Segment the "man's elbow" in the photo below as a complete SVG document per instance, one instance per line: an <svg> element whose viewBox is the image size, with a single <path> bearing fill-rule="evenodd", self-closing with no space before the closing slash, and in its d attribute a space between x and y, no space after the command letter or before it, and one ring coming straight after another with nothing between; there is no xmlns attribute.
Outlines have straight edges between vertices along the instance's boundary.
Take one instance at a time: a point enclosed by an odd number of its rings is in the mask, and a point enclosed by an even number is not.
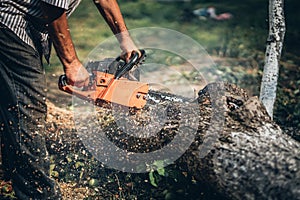
<svg viewBox="0 0 300 200"><path fill-rule="evenodd" d="M41 2L41 7L43 11L43 16L46 22L46 23L50 23L54 21L60 17L65 11L65 9L54 6L44 2Z"/></svg>

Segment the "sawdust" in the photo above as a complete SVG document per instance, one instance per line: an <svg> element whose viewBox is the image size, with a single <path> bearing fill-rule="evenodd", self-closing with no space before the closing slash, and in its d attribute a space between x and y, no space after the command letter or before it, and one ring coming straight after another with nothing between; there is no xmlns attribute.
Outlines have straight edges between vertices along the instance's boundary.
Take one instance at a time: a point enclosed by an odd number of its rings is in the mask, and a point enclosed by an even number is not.
<svg viewBox="0 0 300 200"><path fill-rule="evenodd" d="M68 200L81 200L85 199L90 196L93 195L93 190L87 187L80 187L75 183L68 183L60 182L59 185L61 190L62 196L63 199ZM93 199L98 199L102 199L99 197Z"/></svg>
<svg viewBox="0 0 300 200"><path fill-rule="evenodd" d="M68 108L61 108L57 106L53 103L49 101L47 101L47 117L46 122L48 126L50 125L60 129L72 129L74 128L74 124L73 113L72 111L67 109Z"/></svg>

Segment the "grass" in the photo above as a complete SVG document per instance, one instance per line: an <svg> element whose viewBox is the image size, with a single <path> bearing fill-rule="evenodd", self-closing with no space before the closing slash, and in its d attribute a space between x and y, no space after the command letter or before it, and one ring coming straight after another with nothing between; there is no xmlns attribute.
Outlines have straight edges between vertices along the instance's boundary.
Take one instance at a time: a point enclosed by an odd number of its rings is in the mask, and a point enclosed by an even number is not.
<svg viewBox="0 0 300 200"><path fill-rule="evenodd" d="M211 53L224 48L232 50L225 52L225 56L236 57L244 56L253 53L253 50L264 51L266 38L268 33L268 1L260 0L246 0L241 2L230 0L225 1L215 0L207 1L203 0L184 2L177 1L169 2L150 0L145 1L141 0L124 0L119 2L124 18L129 29L145 27L162 27L176 30L193 38L201 44ZM69 23L71 28L72 36L79 56L82 60L95 46L108 37L113 35L91 1L83 1L70 18ZM291 0L286 3L287 29L285 51L292 52L296 52L297 48L298 40L296 39L299 35L298 23L300 18L296 13L295 7L300 4L295 0ZM232 20L224 22L218 22L210 20L200 20L190 14L192 10L209 6L211 5L216 6L217 13L226 12L230 12L235 16Z"/></svg>
<svg viewBox="0 0 300 200"><path fill-rule="evenodd" d="M185 3L181 2L173 3L160 3L150 0L152 1L124 1L120 2L120 6L128 27L130 29L145 27L162 27L176 30L193 38L206 48L210 53L217 49L218 51L226 46L238 47L243 43L242 39L249 37L250 42L256 41L262 42L253 36L258 34L255 25L251 25L250 31L248 28L241 28L241 26L235 23L241 19L240 13L239 13L234 10L230 4L215 3L216 8L220 11L230 11L234 13L236 19L229 22L217 22L209 20L203 21L191 16L188 14L191 10L209 5L206 3ZM88 1L82 1L81 5L77 9L70 18L69 22L73 39L77 50L78 56L83 60L95 46L108 37L112 36L112 33L92 3ZM244 24L251 20L244 19ZM248 43L244 44L245 48L250 44ZM261 37L263 41L266 37ZM59 63L56 61L55 65Z"/></svg>
<svg viewBox="0 0 300 200"><path fill-rule="evenodd" d="M232 0L220 1L222 0L203 0L183 2L183 1L166 2L153 0L124 0L119 2L121 10L125 19L128 29L132 29L146 27L159 27L166 28L178 31L194 39L205 48L210 55L226 58L233 58L237 59L236 64L230 64L227 68L239 71L238 77L240 77L242 72L249 68L256 73L251 75L259 78L262 72L264 52L268 33L268 1L262 0L245 0L241 2ZM83 61L91 51L99 44L109 37L114 36L109 28L91 1L83 1L70 18L69 23L72 35L79 58ZM298 26L300 18L296 9L300 1L290 0L285 3L287 22L287 28L285 44L283 51L283 60L287 60L289 63L296 64L300 63L298 48L300 44L298 39L300 34ZM200 20L196 17L190 14L192 10L209 6L211 5L215 6L218 13L227 12L231 12L234 16L232 20L220 22L209 20ZM51 67L48 68L48 72L59 71L62 73L62 67L53 50L53 55L51 61ZM287 101L281 102L282 96L285 89L279 88L278 103L282 107L278 110L286 109ZM259 81L256 80L257 87L252 93L259 94ZM242 59L248 59L247 66L238 62ZM278 84L284 87L294 88L294 85ZM245 87L253 88L253 85L241 85ZM241 77L249 77L248 73ZM288 74L285 68L284 74ZM290 114L294 111L286 111ZM293 103L295 99L293 96Z"/></svg>

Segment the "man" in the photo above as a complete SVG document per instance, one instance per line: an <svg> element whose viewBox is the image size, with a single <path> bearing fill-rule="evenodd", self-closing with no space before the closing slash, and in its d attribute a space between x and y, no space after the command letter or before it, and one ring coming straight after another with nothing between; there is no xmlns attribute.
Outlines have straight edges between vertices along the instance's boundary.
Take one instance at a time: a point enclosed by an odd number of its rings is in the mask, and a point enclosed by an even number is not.
<svg viewBox="0 0 300 200"><path fill-rule="evenodd" d="M2 160L2 165L7 175L13 182L13 187L18 199L61 199L60 190L53 180L48 176L49 170L49 161L45 143L45 128L44 126L46 113L45 94L45 83L44 70L42 64L42 54L48 61L50 50L48 35L53 42L55 49L64 69L68 83L79 87L88 85L89 75L78 58L70 35L67 18L79 3L79 0L1 0L0 5L0 90L1 94L0 103L0 121ZM127 30L118 5L115 0L95 0L94 3L110 27L114 34L120 33L117 38L120 44L122 55L127 61L130 57L131 53L137 49L130 37Z"/></svg>

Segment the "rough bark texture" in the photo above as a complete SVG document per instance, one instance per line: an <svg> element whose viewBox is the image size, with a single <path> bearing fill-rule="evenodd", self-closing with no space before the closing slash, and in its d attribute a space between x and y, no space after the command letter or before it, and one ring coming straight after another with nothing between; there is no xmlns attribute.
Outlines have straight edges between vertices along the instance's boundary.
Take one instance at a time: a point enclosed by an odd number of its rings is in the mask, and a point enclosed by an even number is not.
<svg viewBox="0 0 300 200"><path fill-rule="evenodd" d="M249 98L245 92L233 85L217 83L211 84L199 92L198 103L194 109L199 111L199 126L193 142L187 151L176 162L179 168L190 173L198 180L209 186L209 189L221 194L226 198L231 199L299 199L300 195L300 143L295 140L281 131L280 127L275 124L268 115L264 107L256 96ZM169 143L178 133L175 126L168 128L170 124L156 137L146 138L134 138L121 132L111 118L106 122L101 121L109 130L106 135L116 145L133 152L150 152L164 147L165 143ZM49 110L51 116L59 116L73 122L71 111L67 116L60 116L61 111ZM98 119L102 116L107 118L103 110ZM225 114L217 115L215 111L221 111ZM178 110L172 109L174 116ZM176 116L172 119L175 125ZM178 147L173 145L174 152ZM55 118L49 119L53 123ZM57 133L57 137L64 137ZM217 120L224 120L223 122Z"/></svg>
<svg viewBox="0 0 300 200"><path fill-rule="evenodd" d="M285 28L284 5L284 0L269 0L269 35L267 41L264 70L263 75L260 94L260 99L266 108L269 115L273 118L273 106L275 101L278 76L279 68L279 62L281 54L285 32Z"/></svg>
<svg viewBox="0 0 300 200"><path fill-rule="evenodd" d="M206 133L207 127L203 126L199 131L198 137L190 150L179 161L180 165L185 163L188 170L195 175L197 179L208 183L215 189L226 196L231 199L299 199L300 195L300 144L289 136L282 133L281 129L271 120L261 102L255 97L248 98L243 91L233 86L227 85L225 95L228 107L225 114L225 126L217 141L214 145L215 148L204 158L199 158L199 147ZM209 116L209 106L202 102L208 102L207 97L203 96L199 97L200 109L205 116ZM211 85L211 90L217 89L216 85ZM239 102L239 105L231 107L235 102ZM214 127L216 130L222 127ZM204 123L200 121L200 126Z"/></svg>

